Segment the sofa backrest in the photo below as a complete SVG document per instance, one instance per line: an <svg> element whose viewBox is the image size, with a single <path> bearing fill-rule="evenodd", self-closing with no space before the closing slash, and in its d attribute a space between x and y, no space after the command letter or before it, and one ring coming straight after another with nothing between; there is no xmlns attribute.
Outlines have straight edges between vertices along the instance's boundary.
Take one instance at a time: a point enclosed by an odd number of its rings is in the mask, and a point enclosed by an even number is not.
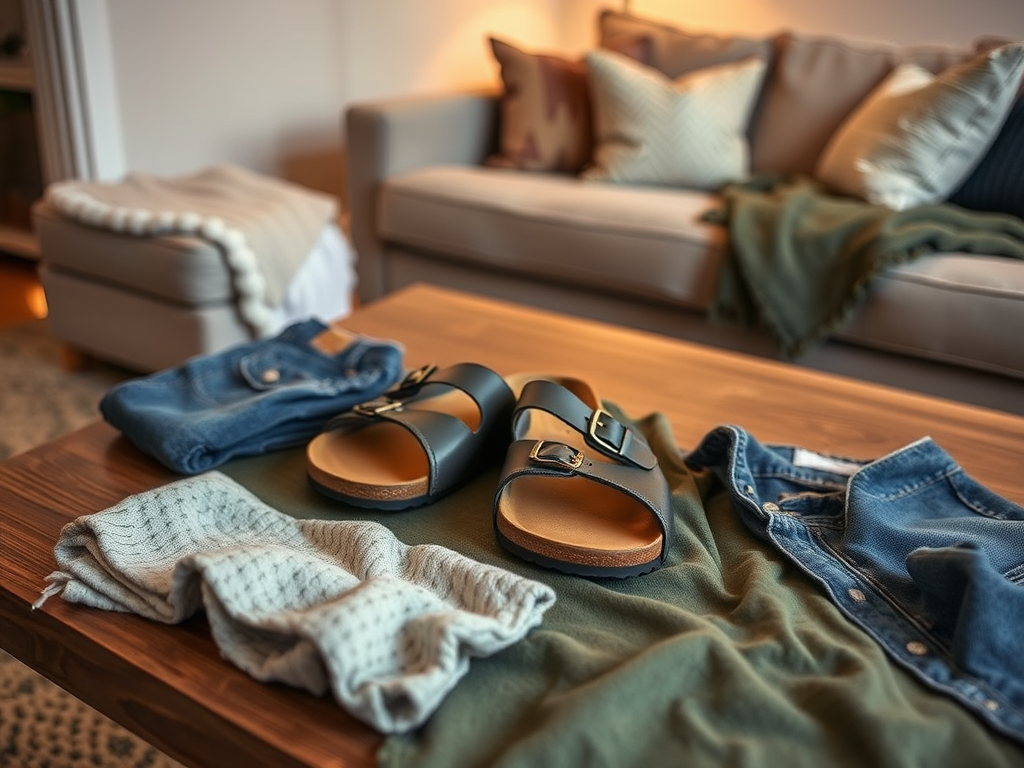
<svg viewBox="0 0 1024 768"><path fill-rule="evenodd" d="M602 46L622 35L648 35L652 41L649 65L673 78L702 67L739 60L755 54L765 57L769 65L758 102L752 114L749 135L751 142L751 168L754 173L765 171L811 174L827 142L842 122L899 62L912 61L935 73L973 56L985 43L972 47L934 45L903 47L785 31L762 38L696 33L607 9L599 15L599 39Z"/></svg>

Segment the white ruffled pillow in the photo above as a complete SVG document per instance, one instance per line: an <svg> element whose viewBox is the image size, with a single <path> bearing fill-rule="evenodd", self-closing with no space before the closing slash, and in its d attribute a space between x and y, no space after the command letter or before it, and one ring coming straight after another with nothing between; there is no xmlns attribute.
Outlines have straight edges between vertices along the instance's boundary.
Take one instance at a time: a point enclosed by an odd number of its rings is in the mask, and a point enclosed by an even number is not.
<svg viewBox="0 0 1024 768"><path fill-rule="evenodd" d="M733 63L717 65L694 71L672 80L657 70L610 51L593 51L586 56L594 115L595 145L593 164L580 175L585 179L624 183L679 186L712 191L727 182L748 177L750 152L746 131L765 71L765 61L756 56Z"/></svg>
<svg viewBox="0 0 1024 768"><path fill-rule="evenodd" d="M830 140L817 163L815 177L835 191L898 210L944 201L964 181L986 152L999 131L1011 107L1024 69L1024 42L1003 46L935 75L910 62L898 66L843 123Z"/></svg>

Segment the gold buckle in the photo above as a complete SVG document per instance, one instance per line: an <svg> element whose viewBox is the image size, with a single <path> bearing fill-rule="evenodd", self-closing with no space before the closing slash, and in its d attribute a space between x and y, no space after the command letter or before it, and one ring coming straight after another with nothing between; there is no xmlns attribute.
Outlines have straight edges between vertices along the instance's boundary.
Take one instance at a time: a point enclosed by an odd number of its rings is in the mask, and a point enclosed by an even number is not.
<svg viewBox="0 0 1024 768"><path fill-rule="evenodd" d="M382 403L379 399L356 405L352 409L353 412L366 417L378 416L391 411L401 411L404 407L404 403L399 400L384 400Z"/></svg>
<svg viewBox="0 0 1024 768"><path fill-rule="evenodd" d="M583 452L563 443L552 441L539 440L533 447L529 456L530 460L540 463L556 465L568 469L577 470L582 464L585 458ZM545 444L572 452L572 456L566 457L552 453L542 454Z"/></svg>
<svg viewBox="0 0 1024 768"><path fill-rule="evenodd" d="M429 364L410 372L407 375L403 380L399 388L402 389L419 385L431 375L438 370L438 365Z"/></svg>
<svg viewBox="0 0 1024 768"><path fill-rule="evenodd" d="M600 407L594 409L590 417L588 425L588 436L600 447L606 449L611 453L615 455L622 455L623 445L615 446L608 441L597 434L597 427L604 426L604 422L600 421L600 416L607 416L611 421L615 421L614 417L611 413Z"/></svg>

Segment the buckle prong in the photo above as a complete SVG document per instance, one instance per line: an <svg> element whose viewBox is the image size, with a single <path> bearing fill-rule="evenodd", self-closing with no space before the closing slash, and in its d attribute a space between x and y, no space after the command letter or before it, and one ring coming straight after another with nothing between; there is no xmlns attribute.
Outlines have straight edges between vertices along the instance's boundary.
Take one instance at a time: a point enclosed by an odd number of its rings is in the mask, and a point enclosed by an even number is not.
<svg viewBox="0 0 1024 768"><path fill-rule="evenodd" d="M438 366L433 364L428 364L409 372L401 383L399 388L402 389L419 385L438 370Z"/></svg>
<svg viewBox="0 0 1024 768"><path fill-rule="evenodd" d="M386 400L382 402L376 400L356 405L352 409L353 412L363 416L369 417L378 416L384 413L403 410L405 404L400 400Z"/></svg>

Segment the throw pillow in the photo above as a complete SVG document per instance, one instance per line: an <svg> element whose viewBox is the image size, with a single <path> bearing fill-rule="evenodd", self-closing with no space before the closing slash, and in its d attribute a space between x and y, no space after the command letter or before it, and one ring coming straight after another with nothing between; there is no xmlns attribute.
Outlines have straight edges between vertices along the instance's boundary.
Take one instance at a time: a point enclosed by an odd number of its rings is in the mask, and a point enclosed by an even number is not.
<svg viewBox="0 0 1024 768"><path fill-rule="evenodd" d="M499 64L503 90L501 102L500 152L488 158L487 165L525 170L576 173L590 160L593 142L591 110L586 68L583 60L573 61L558 56L526 52L504 41L491 37L490 42L493 55ZM649 40L635 35L622 35L609 44L625 55L644 61L649 54Z"/></svg>
<svg viewBox="0 0 1024 768"><path fill-rule="evenodd" d="M835 37L785 32L776 37L775 56L765 84L763 102L752 131L752 171L811 175L824 148L844 120L891 71L898 60L898 50L893 46L855 42Z"/></svg>
<svg viewBox="0 0 1024 768"><path fill-rule="evenodd" d="M831 138L816 167L816 178L836 191L899 210L942 201L963 181L987 150L1006 118L1024 69L1024 43L1000 47L935 75L915 63L900 64L854 111Z"/></svg>
<svg viewBox="0 0 1024 768"><path fill-rule="evenodd" d="M756 55L768 61L772 52L772 41L767 38L752 38L730 35L724 36L705 32L691 31L661 22L610 9L603 9L599 16L599 33L601 48L616 50L615 41L632 36L640 36L648 40L650 49L648 57L640 60L671 78L676 78L686 73L711 66L744 60Z"/></svg>
<svg viewBox="0 0 1024 768"><path fill-rule="evenodd" d="M985 156L960 188L950 196L949 202L971 209L1010 214L1024 218L1024 95L1017 98L999 134Z"/></svg>
<svg viewBox="0 0 1024 768"><path fill-rule="evenodd" d="M493 54L499 64L502 83L500 153L488 159L488 165L529 170L576 172L591 158L592 132L588 89L584 64L549 55L527 53L499 39L489 38Z"/></svg>
<svg viewBox="0 0 1024 768"><path fill-rule="evenodd" d="M581 174L583 178L610 182L682 186L709 191L749 175L749 146L745 133L765 70L765 61L758 57L702 69L672 80L656 70L609 51L593 51L586 57L594 109L596 145L593 164Z"/></svg>

